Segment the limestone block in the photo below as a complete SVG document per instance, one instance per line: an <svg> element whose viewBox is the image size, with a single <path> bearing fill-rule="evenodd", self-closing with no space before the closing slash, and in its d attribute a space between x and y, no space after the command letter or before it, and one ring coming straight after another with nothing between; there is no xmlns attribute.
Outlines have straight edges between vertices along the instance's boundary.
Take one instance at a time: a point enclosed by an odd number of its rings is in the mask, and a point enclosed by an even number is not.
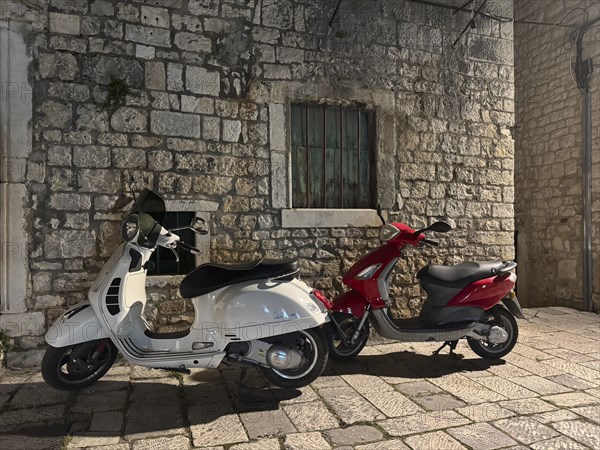
<svg viewBox="0 0 600 450"><path fill-rule="evenodd" d="M95 255L96 251L96 237L94 231L74 230L57 230L47 234L44 244L44 249L45 257L49 259L84 257L91 257Z"/></svg>
<svg viewBox="0 0 600 450"><path fill-rule="evenodd" d="M165 85L166 81L164 64L160 62L146 62L145 67L146 76L145 83L147 89L156 90L165 90Z"/></svg>
<svg viewBox="0 0 600 450"><path fill-rule="evenodd" d="M218 96L220 91L220 76L219 72L213 71L209 71L203 68L192 66L188 66L186 69L186 88L190 91L199 94Z"/></svg>
<svg viewBox="0 0 600 450"><path fill-rule="evenodd" d="M197 138L201 137L201 120L199 115L178 113L165 111L151 111L151 131L155 134L159 135L176 136L193 137Z"/></svg>
<svg viewBox="0 0 600 450"><path fill-rule="evenodd" d="M141 8L141 23L151 26L156 27L169 28L170 24L169 12L168 9L162 8L153 7L142 5Z"/></svg>
<svg viewBox="0 0 600 450"><path fill-rule="evenodd" d="M180 32L175 35L175 45L181 49L189 51L196 52L210 53L212 50L212 41L208 38L194 33L184 32Z"/></svg>
<svg viewBox="0 0 600 450"><path fill-rule="evenodd" d="M74 80L79 74L79 69L75 56L69 53L64 53L59 52L55 53L40 53L38 60L40 75L43 78L52 78L56 77L65 80Z"/></svg>
<svg viewBox="0 0 600 450"><path fill-rule="evenodd" d="M130 132L142 132L147 130L147 123L148 121L146 112L139 109L127 107L121 107L115 111L111 119L112 128L117 131Z"/></svg>
<svg viewBox="0 0 600 450"><path fill-rule="evenodd" d="M74 15L55 12L50 12L49 19L49 26L50 32L57 33L78 35L80 32L80 16Z"/></svg>
<svg viewBox="0 0 600 450"><path fill-rule="evenodd" d="M140 25L126 24L125 27L125 39L147 45L161 47L170 47L171 43L170 30L162 28L149 27Z"/></svg>

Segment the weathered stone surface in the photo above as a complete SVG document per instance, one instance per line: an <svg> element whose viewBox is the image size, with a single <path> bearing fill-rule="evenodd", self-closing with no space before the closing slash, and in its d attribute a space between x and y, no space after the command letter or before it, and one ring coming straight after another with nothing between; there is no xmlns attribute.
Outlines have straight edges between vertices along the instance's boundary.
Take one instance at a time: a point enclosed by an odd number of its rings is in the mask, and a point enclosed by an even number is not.
<svg viewBox="0 0 600 450"><path fill-rule="evenodd" d="M322 402L306 402L284 406L283 409L298 431L308 431L323 430L335 428L339 425L338 422L325 406Z"/></svg>
<svg viewBox="0 0 600 450"><path fill-rule="evenodd" d="M39 110L41 114L40 125L48 127L55 127L60 128L67 127L70 123L72 119L72 107L63 103L49 100L47 100L40 106Z"/></svg>
<svg viewBox="0 0 600 450"><path fill-rule="evenodd" d="M151 111L151 131L155 134L159 135L193 137L198 138L201 136L201 120L199 115L178 113L163 111Z"/></svg>
<svg viewBox="0 0 600 450"><path fill-rule="evenodd" d="M76 35L80 33L80 17L76 15L67 14L55 12L50 12L49 19L49 27L50 31L54 33L71 34Z"/></svg>
<svg viewBox="0 0 600 450"><path fill-rule="evenodd" d="M215 71L210 71L200 67L191 66L187 66L186 71L186 89L192 92L199 94L218 96L220 89L220 73Z"/></svg>
<svg viewBox="0 0 600 450"><path fill-rule="evenodd" d="M124 107L117 109L111 118L111 125L114 130L126 132L142 132L147 130L147 115L145 111L139 109L127 107Z"/></svg>
<svg viewBox="0 0 600 450"><path fill-rule="evenodd" d="M459 441L471 448L479 448L483 447L493 449L495 449L512 445L516 445L517 443L507 435L499 431L487 423L478 423L476 424L468 425L461 427L449 429L448 432L450 434Z"/></svg>
<svg viewBox="0 0 600 450"><path fill-rule="evenodd" d="M182 49L195 52L199 52L210 53L212 50L212 44L211 39L202 36L194 33L180 32L175 35L174 42L176 46Z"/></svg>
<svg viewBox="0 0 600 450"><path fill-rule="evenodd" d="M87 231L61 230L49 232L45 239L44 252L48 259L83 257L92 257L96 252L96 237L94 231Z"/></svg>
<svg viewBox="0 0 600 450"><path fill-rule="evenodd" d="M145 25L156 27L169 28L170 24L169 12L168 9L162 8L158 8L149 6L141 5L141 22Z"/></svg>
<svg viewBox="0 0 600 450"><path fill-rule="evenodd" d="M518 417L516 418L506 419L494 422L494 425L512 437L525 444L531 444L538 441L552 438L558 435L558 432L548 427L533 419L522 417Z"/></svg>
<svg viewBox="0 0 600 450"><path fill-rule="evenodd" d="M137 88L142 86L144 75L144 70L138 61L119 57L97 56L85 61L83 74L100 84L109 84L113 79L120 80L130 86Z"/></svg>
<svg viewBox="0 0 600 450"><path fill-rule="evenodd" d="M43 78L52 78L56 77L62 80L74 80L79 74L79 68L75 56L69 53L55 52L57 53L40 53L39 58L39 66L40 76Z"/></svg>
<svg viewBox="0 0 600 450"><path fill-rule="evenodd" d="M463 450L467 448L446 433L441 431L435 431L437 432L426 433L408 437L406 441L410 448L416 450L427 450L432 449Z"/></svg>
<svg viewBox="0 0 600 450"><path fill-rule="evenodd" d="M145 80L146 88L153 90L165 90L166 84L166 80L164 64L160 62L146 62L145 67L146 78Z"/></svg>
<svg viewBox="0 0 600 450"><path fill-rule="evenodd" d="M166 29L130 24L125 24L125 39L151 46L166 47L170 47L170 31Z"/></svg>
<svg viewBox="0 0 600 450"><path fill-rule="evenodd" d="M380 440L384 435L377 429L371 426L359 425L355 425L345 429L329 430L324 433L334 445L339 446L348 445L352 445L369 442Z"/></svg>

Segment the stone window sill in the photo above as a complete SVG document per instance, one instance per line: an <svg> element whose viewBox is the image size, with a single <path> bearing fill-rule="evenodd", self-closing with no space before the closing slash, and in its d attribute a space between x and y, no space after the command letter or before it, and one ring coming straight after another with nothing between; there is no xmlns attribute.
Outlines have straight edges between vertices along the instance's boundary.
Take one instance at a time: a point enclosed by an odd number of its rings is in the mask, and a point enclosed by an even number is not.
<svg viewBox="0 0 600 450"><path fill-rule="evenodd" d="M355 227L362 227L367 226L378 227L382 225L375 209L282 209L282 228L332 228Z"/></svg>

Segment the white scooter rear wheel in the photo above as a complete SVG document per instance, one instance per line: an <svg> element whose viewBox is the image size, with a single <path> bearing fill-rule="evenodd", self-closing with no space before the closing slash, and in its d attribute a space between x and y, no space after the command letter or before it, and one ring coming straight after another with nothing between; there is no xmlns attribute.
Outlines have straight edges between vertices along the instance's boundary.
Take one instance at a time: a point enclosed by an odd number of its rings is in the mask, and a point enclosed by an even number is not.
<svg viewBox="0 0 600 450"><path fill-rule="evenodd" d="M48 348L43 357L41 369L42 375L47 384L54 388L62 390L71 390L89 387L95 383L109 370L114 363L118 353L117 349L112 342L108 341L101 352L94 357L94 353L103 340L96 340L70 346L57 348L53 347Z"/></svg>
<svg viewBox="0 0 600 450"><path fill-rule="evenodd" d="M327 363L328 355L328 351L323 330L319 327L305 330L292 333L275 338L271 338L269 342L278 343L293 347L302 354L302 360L299 366L293 369L279 370L261 366L260 368L265 378L274 385L285 388L299 388L308 385L320 376Z"/></svg>

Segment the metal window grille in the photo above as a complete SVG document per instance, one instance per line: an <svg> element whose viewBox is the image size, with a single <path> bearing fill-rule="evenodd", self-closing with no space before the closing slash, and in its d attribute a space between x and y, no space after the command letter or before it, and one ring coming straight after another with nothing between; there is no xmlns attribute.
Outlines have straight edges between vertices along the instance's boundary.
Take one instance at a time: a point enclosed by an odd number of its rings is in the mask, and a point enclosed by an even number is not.
<svg viewBox="0 0 600 450"><path fill-rule="evenodd" d="M180 249L176 249L179 256L179 261L177 261L172 251L166 248L158 247L150 259L155 265L153 269L148 271L148 275L180 275L187 274L195 268L195 256L184 250ZM189 225L195 216L195 212L165 212L163 222L163 227L167 229L175 228ZM190 230L181 230L176 232L184 242L194 245L195 239L195 233Z"/></svg>
<svg viewBox="0 0 600 450"><path fill-rule="evenodd" d="M292 207L297 208L368 208L372 206L372 187L374 119L374 112L358 108L343 108L324 105L293 104L291 108L292 182Z"/></svg>

